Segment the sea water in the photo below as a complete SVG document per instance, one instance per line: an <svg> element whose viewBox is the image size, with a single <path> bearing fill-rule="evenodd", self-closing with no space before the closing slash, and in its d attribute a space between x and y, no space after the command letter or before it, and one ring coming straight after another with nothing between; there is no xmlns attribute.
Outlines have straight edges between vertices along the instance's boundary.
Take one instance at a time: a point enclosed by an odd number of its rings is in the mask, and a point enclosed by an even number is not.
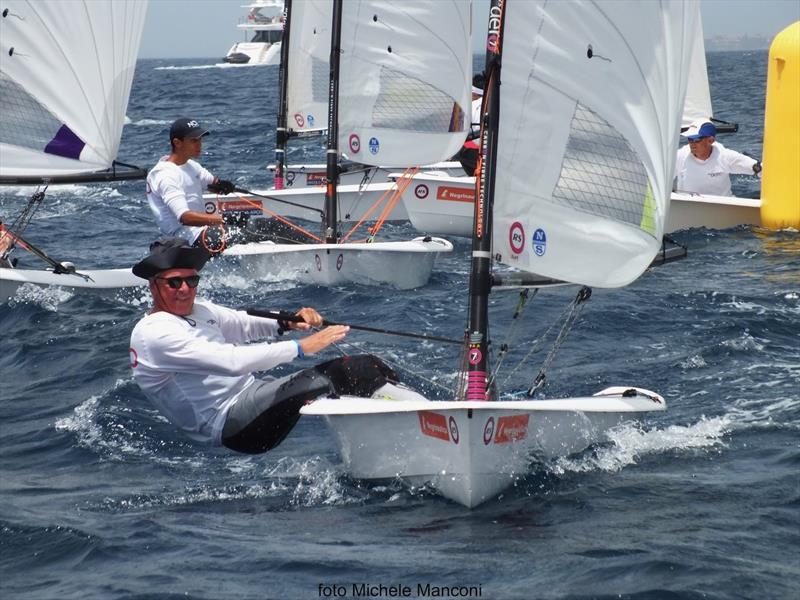
<svg viewBox="0 0 800 600"><path fill-rule="evenodd" d="M677 234L690 248L689 259L650 271L624 290L596 290L547 373L547 396L587 395L610 385L636 385L663 393L669 408L640 427L621 427L609 442L564 459L534 466L502 495L471 510L398 481L376 486L352 480L344 474L332 437L321 420L305 417L278 450L257 457L196 445L177 431L149 404L131 378L128 355L130 330L149 305L144 291L110 299L72 295L60 290L31 290L0 307L0 591L6 599L134 599L155 598L304 600L322 598L436 597L505 600L543 598L797 598L800 594L800 447L800 235L743 227L722 231L697 229ZM208 67L212 61L144 61L138 63L119 159L149 168L168 149L168 125L179 116L196 118L213 133L204 140L204 166L248 189L271 184L265 165L273 159L277 77L276 67L225 69ZM428 287L406 292L356 285L328 289L302 285L291 278L256 282L236 273L206 270L200 294L227 305L285 309L314 306L333 320L458 338L465 324L469 242L455 238L455 251L438 262ZM142 256L156 232L141 182L51 187L26 235L56 258L93 268L129 266ZM709 54L708 61L716 116L740 123L740 133L720 138L727 146L758 157L761 153L766 52ZM458 350L412 339L350 331L343 352L374 351L399 367L405 379L434 397L446 398L458 367ZM535 338L557 320L576 290L542 291L527 309L506 365L513 367ZM492 294L493 339L504 340L517 295ZM30 188L0 188L0 215L9 221L25 204ZM507 391L522 392L529 386L544 356L540 354L513 376ZM317 141L292 147L289 161L320 161L325 154ZM758 193L758 180L741 176L733 187L738 196ZM286 372L338 355L333 351L280 368ZM408 226L392 225L385 232L391 240L415 235ZM20 266L41 267L34 258L20 253Z"/></svg>

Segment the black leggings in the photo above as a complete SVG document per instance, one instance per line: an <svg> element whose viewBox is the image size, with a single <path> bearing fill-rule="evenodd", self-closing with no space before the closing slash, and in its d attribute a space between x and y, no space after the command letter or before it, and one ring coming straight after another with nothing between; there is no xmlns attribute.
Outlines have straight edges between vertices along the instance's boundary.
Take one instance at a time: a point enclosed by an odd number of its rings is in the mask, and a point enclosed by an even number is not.
<svg viewBox="0 0 800 600"><path fill-rule="evenodd" d="M334 396L345 395L368 397L388 381L397 382L399 378L395 372L376 357L369 355L358 355L335 359L280 379L268 381L258 380L244 392L228 412L222 435L222 444L235 451L250 454L259 454L272 449L279 445L294 427L300 416L299 411L307 402L325 394Z"/></svg>

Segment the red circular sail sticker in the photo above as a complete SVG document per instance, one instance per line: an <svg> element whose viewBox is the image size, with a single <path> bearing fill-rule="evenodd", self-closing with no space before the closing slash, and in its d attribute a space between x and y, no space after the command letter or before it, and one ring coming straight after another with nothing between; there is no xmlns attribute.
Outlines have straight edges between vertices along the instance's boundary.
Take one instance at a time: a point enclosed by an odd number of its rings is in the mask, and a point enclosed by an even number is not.
<svg viewBox="0 0 800 600"><path fill-rule="evenodd" d="M305 121L302 115L298 113L294 114L294 118L298 126L302 128L304 126L305 122Z"/></svg>
<svg viewBox="0 0 800 600"><path fill-rule="evenodd" d="M420 184L415 187L414 191L416 198L423 199L427 197L429 193L429 187L425 184Z"/></svg>
<svg viewBox="0 0 800 600"><path fill-rule="evenodd" d="M521 223L518 222L514 222L509 229L509 243L512 251L516 254L522 253L525 243L525 236L524 229Z"/></svg>
<svg viewBox="0 0 800 600"><path fill-rule="evenodd" d="M358 134L352 133L349 138L349 147L352 153L357 154L360 150L360 140Z"/></svg>
<svg viewBox="0 0 800 600"><path fill-rule="evenodd" d="M482 357L482 352L477 348L470 348L468 352L469 359L469 363L473 365L477 365L481 361Z"/></svg>

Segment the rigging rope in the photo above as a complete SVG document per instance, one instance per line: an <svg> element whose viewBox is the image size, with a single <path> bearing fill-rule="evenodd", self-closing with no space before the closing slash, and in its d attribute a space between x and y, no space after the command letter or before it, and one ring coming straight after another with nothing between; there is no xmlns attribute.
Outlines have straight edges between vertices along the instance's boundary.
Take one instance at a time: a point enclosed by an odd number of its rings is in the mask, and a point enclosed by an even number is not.
<svg viewBox="0 0 800 600"><path fill-rule="evenodd" d="M488 380L489 385L493 384L508 352L509 346L516 334L522 321L521 317L523 312L527 305L529 300L533 301L540 288L534 288L533 295L529 297L529 289L520 290L519 298L512 317L512 323L507 332L504 342L501 344L500 349L495 367Z"/></svg>

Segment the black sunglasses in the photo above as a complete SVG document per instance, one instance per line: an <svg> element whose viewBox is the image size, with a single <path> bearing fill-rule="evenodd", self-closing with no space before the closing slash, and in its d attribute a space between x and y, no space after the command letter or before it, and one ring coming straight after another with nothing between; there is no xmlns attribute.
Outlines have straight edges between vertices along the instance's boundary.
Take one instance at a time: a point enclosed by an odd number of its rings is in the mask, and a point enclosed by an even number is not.
<svg viewBox="0 0 800 600"><path fill-rule="evenodd" d="M193 289L197 287L201 277L198 275L190 275L192 276L180 277L171 277L167 278L159 277L155 279L166 281L170 288L177 290L180 289L183 283L185 282L189 288Z"/></svg>

